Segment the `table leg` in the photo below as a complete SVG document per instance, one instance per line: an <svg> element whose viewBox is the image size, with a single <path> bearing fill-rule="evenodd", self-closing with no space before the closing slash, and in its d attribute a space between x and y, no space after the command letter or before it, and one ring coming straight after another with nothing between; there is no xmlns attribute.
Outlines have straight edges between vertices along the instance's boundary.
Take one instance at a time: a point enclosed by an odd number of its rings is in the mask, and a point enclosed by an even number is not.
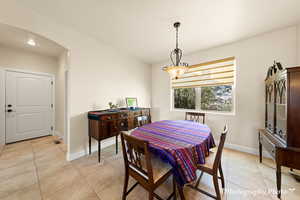
<svg viewBox="0 0 300 200"><path fill-rule="evenodd" d="M100 164L101 152L101 140L98 140L98 161Z"/></svg>
<svg viewBox="0 0 300 200"><path fill-rule="evenodd" d="M173 191L174 195L173 200L177 200L177 195L176 192L177 194L176 188L176 184L177 186L176 180L174 176L174 174L172 178L173 180Z"/></svg>
<svg viewBox="0 0 300 200"><path fill-rule="evenodd" d="M91 153L91 123L89 119L88 133L89 137L89 156Z"/></svg>
<svg viewBox="0 0 300 200"><path fill-rule="evenodd" d="M118 154L118 133L116 136L116 154Z"/></svg>
<svg viewBox="0 0 300 200"><path fill-rule="evenodd" d="M259 143L259 160L261 164L262 162L262 145L263 144Z"/></svg>
<svg viewBox="0 0 300 200"><path fill-rule="evenodd" d="M277 163L276 170L276 176L277 182L276 180L277 184L277 196L280 200L281 198L281 166L278 164Z"/></svg>
<svg viewBox="0 0 300 200"><path fill-rule="evenodd" d="M91 136L89 134L89 156L91 153Z"/></svg>
<svg viewBox="0 0 300 200"><path fill-rule="evenodd" d="M261 164L262 162L262 145L260 141L260 132L259 135L259 160Z"/></svg>

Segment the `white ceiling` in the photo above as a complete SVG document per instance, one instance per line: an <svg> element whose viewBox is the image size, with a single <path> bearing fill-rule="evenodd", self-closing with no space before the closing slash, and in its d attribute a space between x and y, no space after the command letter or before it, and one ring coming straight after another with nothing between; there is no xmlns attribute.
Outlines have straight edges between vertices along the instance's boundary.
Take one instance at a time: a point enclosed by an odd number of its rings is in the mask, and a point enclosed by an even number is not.
<svg viewBox="0 0 300 200"><path fill-rule="evenodd" d="M101 41L109 44L124 51L138 58L147 63L154 63L159 61L168 59L170 51L174 48L175 34L172 25L174 21L181 21L182 25L180 29L180 47L184 50L184 54L190 53L199 50L217 46L280 28L296 24L300 21L300 0L108 0L53 0L49 1L33 0L26 0L21 3L28 7L33 9L41 14L46 15L59 22L71 26L81 32L87 33Z"/></svg>
<svg viewBox="0 0 300 200"><path fill-rule="evenodd" d="M57 57L61 55L65 49L59 45L54 42L47 39L36 34L31 33L27 31L0 23L0 45L14 48L21 49L39 54L53 57ZM31 46L27 44L27 40L32 39L36 42L36 46Z"/></svg>

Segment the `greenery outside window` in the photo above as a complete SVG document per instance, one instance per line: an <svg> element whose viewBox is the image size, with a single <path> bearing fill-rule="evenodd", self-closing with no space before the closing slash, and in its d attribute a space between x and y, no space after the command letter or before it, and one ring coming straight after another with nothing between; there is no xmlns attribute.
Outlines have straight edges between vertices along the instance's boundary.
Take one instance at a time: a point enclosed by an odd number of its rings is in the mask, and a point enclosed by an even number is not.
<svg viewBox="0 0 300 200"><path fill-rule="evenodd" d="M233 110L233 101L232 86L230 85L226 85L222 86L215 86L205 87L201 88L201 110L221 111L222 112L232 112Z"/></svg>
<svg viewBox="0 0 300 200"><path fill-rule="evenodd" d="M230 112L233 112L233 91L231 85L226 85L222 86L213 86L197 88L182 88L174 89L173 94L173 101L174 109L186 109L204 111Z"/></svg>
<svg viewBox="0 0 300 200"><path fill-rule="evenodd" d="M234 97L235 75L235 60L234 56L229 58L221 59L222 60L212 61L192 66L188 72L177 79L173 79L171 82L172 90L172 109L179 110L193 110L203 112L234 113Z"/></svg>
<svg viewBox="0 0 300 200"><path fill-rule="evenodd" d="M177 88L179 89L174 89L174 108L181 109L196 109L196 92L195 88Z"/></svg>

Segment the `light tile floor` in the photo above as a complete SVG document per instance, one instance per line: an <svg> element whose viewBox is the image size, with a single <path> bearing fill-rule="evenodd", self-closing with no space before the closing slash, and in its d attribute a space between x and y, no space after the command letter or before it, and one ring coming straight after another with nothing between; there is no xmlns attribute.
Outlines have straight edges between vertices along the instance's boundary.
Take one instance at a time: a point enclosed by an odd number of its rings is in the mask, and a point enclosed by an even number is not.
<svg viewBox="0 0 300 200"><path fill-rule="evenodd" d="M5 200L37 200L41 199L46 200L120 200L122 191L124 174L122 154L115 155L114 146L107 148L102 151L102 161L99 165L97 161L97 153L79 159L71 162L66 162L66 148L64 144L54 144L55 137L50 136L27 141L21 142L0 147L0 199ZM244 200L251 199L276 199L275 188L276 184L275 179L275 169L274 164L270 159L265 159L261 165L258 161L258 157L252 155L225 149L223 156L223 165L226 182L226 190L223 194L223 199L229 200L240 199ZM296 182L288 173L288 169L284 169L282 184L285 191L282 199L293 200L300 200L300 183ZM139 186L126 198L129 200L139 200L148 199L146 191ZM184 192L187 200L211 199L188 188L184 188ZM205 174L201 181L201 188L213 192L213 187L211 177ZM163 197L167 197L170 192L171 185L170 179L156 191ZM135 183L132 179L130 184Z"/></svg>

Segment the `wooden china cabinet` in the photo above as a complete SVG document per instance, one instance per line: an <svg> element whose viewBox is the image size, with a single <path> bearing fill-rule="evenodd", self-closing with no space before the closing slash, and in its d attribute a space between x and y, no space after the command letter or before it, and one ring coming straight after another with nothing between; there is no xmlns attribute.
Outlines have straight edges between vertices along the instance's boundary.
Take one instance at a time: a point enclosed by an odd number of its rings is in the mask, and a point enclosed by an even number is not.
<svg viewBox="0 0 300 200"><path fill-rule="evenodd" d="M277 192L278 198L281 198L281 167L284 166L293 169L300 169L300 67L296 67L284 69L279 65L274 64L269 70L265 83L265 128L259 130L259 144L260 162L262 162L262 146L269 152L271 156L276 162Z"/></svg>
<svg viewBox="0 0 300 200"><path fill-rule="evenodd" d="M108 138L112 137L116 137L116 153L118 153L118 136L121 131L127 131L135 128L139 126L138 121L138 117L143 116L148 122L146 123L151 123L150 108L140 108L132 109L122 108L117 110L104 110L92 111L88 112L89 134L89 152L91 155L91 138L97 139L98 143L98 161L100 162L101 145L101 141Z"/></svg>

